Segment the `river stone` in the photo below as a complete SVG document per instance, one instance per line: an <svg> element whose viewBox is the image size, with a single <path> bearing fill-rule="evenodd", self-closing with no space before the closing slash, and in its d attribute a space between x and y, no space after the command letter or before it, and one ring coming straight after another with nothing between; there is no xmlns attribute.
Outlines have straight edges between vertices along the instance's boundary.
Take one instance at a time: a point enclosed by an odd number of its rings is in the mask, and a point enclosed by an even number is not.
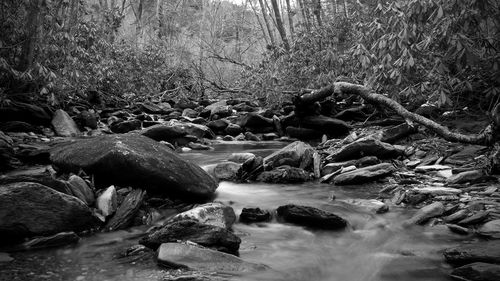
<svg viewBox="0 0 500 281"><path fill-rule="evenodd" d="M61 232L68 231L81 231L95 226L96 221L87 205L80 200L72 196L61 193L50 188L37 183L27 182L19 182L0 186L0 236L4 238L14 238L18 239L38 235L50 235Z"/></svg>
<svg viewBox="0 0 500 281"><path fill-rule="evenodd" d="M59 110L56 110L53 118L51 122L52 125L57 135L65 137L77 136L77 135L81 134L76 124L72 118L65 111L61 109L57 109Z"/></svg>
<svg viewBox="0 0 500 281"><path fill-rule="evenodd" d="M144 129L139 133L142 134L142 135L157 141L170 141L173 139L179 138L184 136L187 135L187 132L181 128L177 127L173 127L164 125L154 125Z"/></svg>
<svg viewBox="0 0 500 281"><path fill-rule="evenodd" d="M437 195L456 195L462 193L462 190L454 188L445 187L437 186L427 186L429 187L418 188L414 188L413 190L418 193L423 194L428 194L436 196Z"/></svg>
<svg viewBox="0 0 500 281"><path fill-rule="evenodd" d="M236 220L236 216L234 211L232 207L223 204L219 202L213 202L200 205L192 209L179 214L174 217L170 220L175 221L189 219L195 220L201 223L206 224L212 225L228 229L230 229Z"/></svg>
<svg viewBox="0 0 500 281"><path fill-rule="evenodd" d="M236 124L230 123L225 129L225 133L226 133L231 136L237 136L243 132L243 130L240 126Z"/></svg>
<svg viewBox="0 0 500 281"><path fill-rule="evenodd" d="M152 249L156 249L163 243L181 241L190 241L206 247L232 254L237 254L241 241L242 240L230 231L226 229L216 226L201 223L194 220L187 219L189 220L173 221L169 221L164 225L149 232L140 241L140 243Z"/></svg>
<svg viewBox="0 0 500 281"><path fill-rule="evenodd" d="M221 119L217 119L219 120L214 120L207 123L207 126L212 130L217 133L223 132L227 127L228 127L229 123L227 120Z"/></svg>
<svg viewBox="0 0 500 281"><path fill-rule="evenodd" d="M477 231L478 234L482 236L494 239L500 239L500 219L496 219L488 222L481 226Z"/></svg>
<svg viewBox="0 0 500 281"><path fill-rule="evenodd" d="M97 209L101 211L102 215L106 216L105 217L109 216L115 212L117 207L117 195L116 190L114 186L109 186L104 192L99 195L96 201L96 205Z"/></svg>
<svg viewBox="0 0 500 281"><path fill-rule="evenodd" d="M123 229L129 227L132 223L141 206L146 192L140 189L135 189L130 192L126 196L114 215L108 222L106 225L106 229L112 230L116 230Z"/></svg>
<svg viewBox="0 0 500 281"><path fill-rule="evenodd" d="M131 134L124 135L105 135L93 138L83 139L73 142L56 146L51 152L51 162L64 172L78 172L81 168L88 174L94 174L96 183L103 185L108 185L112 184L130 186L138 188L144 188L151 192L177 197L182 197L193 200L212 196L217 187L216 181L198 166L183 159L162 144L143 136Z"/></svg>
<svg viewBox="0 0 500 281"><path fill-rule="evenodd" d="M451 184L459 184L469 182L473 182L479 180L482 176L483 178L483 172L480 170L470 170L472 171L467 171L456 174L452 176L447 179L447 182Z"/></svg>
<svg viewBox="0 0 500 281"><path fill-rule="evenodd" d="M76 175L71 175L68 180L68 185L71 190L72 194L76 197L80 199L88 205L91 206L95 202L95 198L93 190L90 187L82 178Z"/></svg>
<svg viewBox="0 0 500 281"><path fill-rule="evenodd" d="M455 269L451 272L450 276L455 280L468 281L496 281L500 280L500 265L486 263L480 262L469 264Z"/></svg>
<svg viewBox="0 0 500 281"><path fill-rule="evenodd" d="M274 128L274 123L272 119L264 117L257 113L251 112L242 116L239 120L238 125L243 128L250 129L255 132L264 132L269 128Z"/></svg>
<svg viewBox="0 0 500 281"><path fill-rule="evenodd" d="M281 166L269 171L264 171L257 177L257 181L269 183L299 183L308 181L310 178L309 173L299 168L287 166Z"/></svg>
<svg viewBox="0 0 500 281"><path fill-rule="evenodd" d="M426 173L424 172L438 171L447 170L451 170L451 167L446 165L441 165L435 164L437 165L426 165L418 166L415 168L415 172Z"/></svg>
<svg viewBox="0 0 500 281"><path fill-rule="evenodd" d="M43 248L58 247L66 245L73 244L78 242L80 238L75 232L71 231L72 232L64 232L58 233L54 235L46 237L39 237L23 243L21 246L24 250L40 249Z"/></svg>
<svg viewBox="0 0 500 281"><path fill-rule="evenodd" d="M53 189L68 195L74 196L68 182L61 180L55 178L54 174L56 173L51 166L44 166L42 167L34 167L26 169L13 171L1 176L0 177L0 185L4 184L20 182L35 182Z"/></svg>
<svg viewBox="0 0 500 281"><path fill-rule="evenodd" d="M171 268L187 268L192 270L225 273L245 273L256 272L268 269L268 267L264 265L247 262L233 255L228 254L194 245L178 243L163 243L159 248L157 261L161 265Z"/></svg>
<svg viewBox="0 0 500 281"><path fill-rule="evenodd" d="M433 203L423 207L416 212L417 213L413 215L413 217L405 221L405 224L409 225L410 224L422 224L424 223L431 218L439 216L443 214L445 209L443 203L439 202L435 202Z"/></svg>
<svg viewBox="0 0 500 281"><path fill-rule="evenodd" d="M141 122L140 120L132 119L133 120L128 120L117 122L112 123L109 127L112 132L120 134L127 133L131 131L137 130L141 128Z"/></svg>
<svg viewBox="0 0 500 281"><path fill-rule="evenodd" d="M300 141L296 141L289 144L283 148L279 150L274 152L270 155L264 158L263 162L264 166L269 167L276 167L286 164L283 163L284 159L288 159L286 165L294 167L300 167L304 168L312 164L312 158L315 151L310 145Z"/></svg>
<svg viewBox="0 0 500 281"><path fill-rule="evenodd" d="M237 163L228 161L216 164L213 171L215 177L219 180L235 180L237 177L238 172L240 169L242 164Z"/></svg>
<svg viewBox="0 0 500 281"><path fill-rule="evenodd" d="M217 111L219 107L223 107L227 106L227 101L225 100L221 100L207 106L201 111L200 116L207 118L211 116L212 115L216 114Z"/></svg>
<svg viewBox="0 0 500 281"><path fill-rule="evenodd" d="M195 110L189 108L185 108L187 109L184 109L181 116L186 117L192 118L196 118L198 116L198 112Z"/></svg>
<svg viewBox="0 0 500 281"><path fill-rule="evenodd" d="M468 209L461 209L443 218L444 221L448 223L454 223L462 220L466 218L470 212Z"/></svg>
<svg viewBox="0 0 500 281"><path fill-rule="evenodd" d="M492 240L494 241L481 242L469 244L464 244L456 247L445 249L444 256L447 262L457 265L462 265L477 262L482 262L489 263L500 264L500 240Z"/></svg>
<svg viewBox="0 0 500 281"><path fill-rule="evenodd" d="M489 211L479 211L471 216L463 219L456 224L463 225L473 225L481 223L487 219L489 215Z"/></svg>
<svg viewBox="0 0 500 281"><path fill-rule="evenodd" d="M389 163L383 163L375 165L366 167L343 173L339 175L334 178L334 184L339 185L360 184L372 181L388 175L394 172L395 170L394 166Z"/></svg>
<svg viewBox="0 0 500 281"><path fill-rule="evenodd" d="M207 126L199 124L197 124L189 122L182 122L175 120L170 120L165 124L166 126L178 128L180 130L186 132L186 134L194 136L200 139L203 138L213 139L216 135Z"/></svg>
<svg viewBox="0 0 500 281"><path fill-rule="evenodd" d="M255 154L246 152L242 152L240 153L233 153L229 156L228 161L234 162L237 163L243 163L249 160L249 159L253 159L256 157Z"/></svg>
<svg viewBox="0 0 500 281"><path fill-rule="evenodd" d="M268 210L263 210L257 207L256 208L248 207L247 208L243 208L241 213L240 216L240 221L245 223L260 222L269 221L271 218L271 214Z"/></svg>
<svg viewBox="0 0 500 281"><path fill-rule="evenodd" d="M390 144L382 142L378 140L369 138L363 138L346 145L331 154L328 158L332 161L336 162L362 158L362 157L367 156L375 156L380 159L391 159L396 158L401 155L403 155L404 151Z"/></svg>
<svg viewBox="0 0 500 281"><path fill-rule="evenodd" d="M299 118L298 125L305 128L312 129L321 134L321 135L325 134L331 137L337 137L349 134L350 126L344 121L326 116L320 115L310 115Z"/></svg>
<svg viewBox="0 0 500 281"><path fill-rule="evenodd" d="M278 207L277 212L278 216L282 218L287 222L303 226L316 228L321 229L333 229L333 230L346 228L348 222L344 219L330 212L324 211L313 207L296 205L288 204L290 205L286 205Z"/></svg>

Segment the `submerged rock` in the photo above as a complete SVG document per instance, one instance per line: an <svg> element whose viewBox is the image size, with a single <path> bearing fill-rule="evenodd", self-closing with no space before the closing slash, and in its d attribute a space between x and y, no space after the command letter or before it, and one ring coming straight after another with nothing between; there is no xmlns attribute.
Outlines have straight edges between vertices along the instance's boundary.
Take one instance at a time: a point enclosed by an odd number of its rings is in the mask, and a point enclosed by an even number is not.
<svg viewBox="0 0 500 281"><path fill-rule="evenodd" d="M271 168L280 166L284 165L288 165L294 167L305 168L309 166L313 163L313 155L315 151L310 145L300 141L297 141L292 143L264 158L264 166Z"/></svg>
<svg viewBox="0 0 500 281"><path fill-rule="evenodd" d="M269 171L262 172L257 178L257 181L260 181L268 183L299 183L308 181L310 178L309 173L299 168L287 166L281 166Z"/></svg>
<svg viewBox="0 0 500 281"><path fill-rule="evenodd" d="M317 228L322 229L333 229L333 230L346 228L348 222L344 219L330 212L324 211L313 207L296 205L289 204L289 205L280 206L277 210L278 216L282 218L287 222L309 227Z"/></svg>
<svg viewBox="0 0 500 281"><path fill-rule="evenodd" d="M138 135L129 134L125 135L108 135L87 139L81 139L76 142L57 146L51 152L51 162L64 172L78 172L81 168L88 174L93 174L97 184L104 185L114 184L144 188L153 193L158 193L173 196L182 197L193 200L212 196L217 186L216 182L200 167L184 160L165 146L146 137Z"/></svg>
<svg viewBox="0 0 500 281"><path fill-rule="evenodd" d="M475 262L480 262L500 264L500 242L495 240L491 241L468 244L464 244L456 247L445 249L444 256L447 262L457 265L462 265Z"/></svg>
<svg viewBox="0 0 500 281"><path fill-rule="evenodd" d="M500 265L479 262L474 263L462 266L453 270L450 275L453 279L457 280L470 281L495 281L500 280Z"/></svg>
<svg viewBox="0 0 500 281"><path fill-rule="evenodd" d="M439 202L435 202L419 209L415 215L411 218L405 221L405 224L422 224L424 223L431 218L439 216L443 214L445 209L443 203Z"/></svg>
<svg viewBox="0 0 500 281"><path fill-rule="evenodd" d="M96 220L91 211L82 201L72 196L61 193L50 188L37 183L27 182L19 182L0 186L0 236L6 239L18 240L27 237L38 235L50 235L61 232L68 231L82 231L96 226Z"/></svg>
<svg viewBox="0 0 500 281"><path fill-rule="evenodd" d="M152 249L156 249L163 243L181 241L190 241L206 247L232 254L237 254L241 240L241 239L226 229L216 226L201 223L194 220L182 220L180 221L171 221L160 227L154 229L146 234L140 241L140 243Z"/></svg>
<svg viewBox="0 0 500 281"><path fill-rule="evenodd" d="M230 229L236 220L236 216L232 207L223 204L218 202L209 203L200 205L192 209L179 214L174 217L170 220L175 221L189 219L195 220L201 223L212 225L228 229Z"/></svg>
<svg viewBox="0 0 500 281"><path fill-rule="evenodd" d="M271 214L269 211L263 210L259 208L253 208L249 207L247 208L243 208L241 213L240 216L240 221L245 223L260 222L269 221L271 218Z"/></svg>
<svg viewBox="0 0 500 281"><path fill-rule="evenodd" d="M235 256L228 254L208 249L194 245L178 243L164 243L159 248L157 261L161 265L171 268L187 268L192 270L205 271L224 273L243 273L256 272L268 269L268 267L264 265L247 262Z"/></svg>

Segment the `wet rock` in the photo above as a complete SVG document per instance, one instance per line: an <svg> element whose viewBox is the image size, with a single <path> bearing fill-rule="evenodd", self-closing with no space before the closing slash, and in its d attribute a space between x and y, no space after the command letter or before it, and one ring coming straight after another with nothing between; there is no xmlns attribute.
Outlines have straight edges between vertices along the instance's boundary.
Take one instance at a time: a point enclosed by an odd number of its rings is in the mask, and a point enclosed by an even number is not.
<svg viewBox="0 0 500 281"><path fill-rule="evenodd" d="M146 234L140 241L140 243L152 249L156 249L163 243L182 241L190 241L209 248L232 254L237 254L241 242L240 238L235 235L227 229L212 225L204 224L194 220L186 219L188 220L170 221L160 227L155 228Z"/></svg>
<svg viewBox="0 0 500 281"><path fill-rule="evenodd" d="M405 224L409 225L410 224L423 224L431 218L439 216L443 214L444 210L444 205L440 202L434 202L419 209L416 214L413 215L413 217L405 221Z"/></svg>
<svg viewBox="0 0 500 281"><path fill-rule="evenodd" d="M334 178L334 184L338 185L360 184L372 181L388 175L395 171L394 165L387 163L382 163L375 165L366 167L354 170L349 172L343 173L339 175Z"/></svg>
<svg viewBox="0 0 500 281"><path fill-rule="evenodd" d="M214 272L225 273L243 273L256 272L268 269L268 267L264 265L251 263L245 261L235 256L189 244L173 243L164 243L159 248L157 261L161 265L170 268L186 268L194 270Z"/></svg>
<svg viewBox="0 0 500 281"><path fill-rule="evenodd" d="M492 239L500 239L500 219L496 219L488 222L481 226L477 231L478 234L484 237L486 237Z"/></svg>
<svg viewBox="0 0 500 281"><path fill-rule="evenodd" d="M428 186L426 187L418 188L414 188L413 191L414 191L421 194L426 194L434 196L443 195L456 195L462 193L462 190L454 188L445 187L439 186Z"/></svg>
<svg viewBox="0 0 500 281"><path fill-rule="evenodd" d="M0 130L6 132L24 132L28 133L30 132L39 133L42 131L41 130L34 126L28 123L21 121L8 121L4 123L0 123Z"/></svg>
<svg viewBox="0 0 500 281"><path fill-rule="evenodd" d="M55 172L50 165L45 167L24 169L25 170L18 170L10 172L4 175L0 176L0 184L4 184L22 182L35 182L53 189L68 195L74 196L72 191L67 182L55 178Z"/></svg>
<svg viewBox="0 0 500 281"><path fill-rule="evenodd" d="M265 141L275 140L276 139L280 137L275 133L267 133L262 135L262 139Z"/></svg>
<svg viewBox="0 0 500 281"><path fill-rule="evenodd" d="M12 138L6 135L1 131L0 132L0 171L2 171L10 169L14 167L16 162L14 149L13 142Z"/></svg>
<svg viewBox="0 0 500 281"><path fill-rule="evenodd" d="M323 134L320 132L313 129L303 128L291 126L287 126L285 130L287 135L293 138L296 138L302 140L311 140L320 138Z"/></svg>
<svg viewBox="0 0 500 281"><path fill-rule="evenodd" d="M453 270L450 275L453 279L457 280L466 281L493 281L500 280L500 265L491 264L487 263L479 262L474 263L462 266Z"/></svg>
<svg viewBox="0 0 500 281"><path fill-rule="evenodd" d="M62 232L51 236L35 238L29 241L25 242L21 245L22 249L27 250L46 248L57 247L73 244L78 242L80 238L73 232Z"/></svg>
<svg viewBox="0 0 500 281"><path fill-rule="evenodd" d="M487 211L479 211L473 215L462 220L457 223L457 224L462 225L473 225L481 223L487 219L489 215L489 212Z"/></svg>
<svg viewBox="0 0 500 281"><path fill-rule="evenodd" d="M223 119L217 119L219 120L215 120L208 122L207 126L212 130L215 132L219 133L222 132L229 126L229 122Z"/></svg>
<svg viewBox="0 0 500 281"><path fill-rule="evenodd" d="M171 120L165 124L167 126L177 128L177 130L184 132L188 135L191 135L196 137L200 139L203 138L214 139L215 135L207 126L199 124L197 124L189 122L182 122L175 120Z"/></svg>
<svg viewBox="0 0 500 281"><path fill-rule="evenodd" d="M228 161L234 162L237 163L243 163L251 159L253 159L256 157L255 154L251 153L240 152L242 153L233 153L229 156Z"/></svg>
<svg viewBox="0 0 500 281"><path fill-rule="evenodd" d="M179 214L175 216L170 220L174 221L192 219L204 224L212 225L228 229L230 229L236 220L236 216L232 207L223 204L218 202L213 202L200 205L192 209Z"/></svg>
<svg viewBox="0 0 500 281"><path fill-rule="evenodd" d="M228 161L226 162L218 163L214 168L213 172L215 177L220 180L235 180L241 167L241 164L233 162Z"/></svg>
<svg viewBox="0 0 500 281"><path fill-rule="evenodd" d="M257 178L257 182L258 181L269 183L298 183L305 182L311 179L309 173L299 168L287 166L281 166L269 171L262 172Z"/></svg>
<svg viewBox="0 0 500 281"><path fill-rule="evenodd" d="M91 210L80 200L74 197L56 191L50 188L37 183L25 182L20 182L0 186L0 236L8 240L16 240L37 235L49 235L66 231L81 231L95 226L96 221L92 214ZM3 239L2 243L7 242Z"/></svg>
<svg viewBox="0 0 500 281"><path fill-rule="evenodd" d="M71 175L68 180L68 185L73 195L81 200L90 206L95 202L95 198L93 190L90 187L82 178L76 175Z"/></svg>
<svg viewBox="0 0 500 281"><path fill-rule="evenodd" d="M261 138L251 132L245 132L244 135L245 135L245 139L249 141L261 141Z"/></svg>
<svg viewBox="0 0 500 281"><path fill-rule="evenodd" d="M133 119L134 120L128 120L119 122L115 122L113 123L109 126L112 132L120 134L126 133L131 131L140 129L141 127L141 121Z"/></svg>
<svg viewBox="0 0 500 281"><path fill-rule="evenodd" d="M174 139L188 135L186 131L179 127L174 127L163 125L155 125L144 129L140 132L142 135L152 139L156 141L167 141L169 142Z"/></svg>
<svg viewBox="0 0 500 281"><path fill-rule="evenodd" d="M30 124L42 125L46 125L50 124L51 118L49 114L42 108L38 106L31 104L19 102L11 101L8 106L0 106L0 122L5 121L21 121L26 122Z"/></svg>
<svg viewBox="0 0 500 281"><path fill-rule="evenodd" d="M444 255L446 261L452 264L457 265L462 265L477 262L482 262L489 263L500 264L500 243L494 239L493 241L481 242L469 244L464 244L456 247L450 248L445 250Z"/></svg>
<svg viewBox="0 0 500 281"><path fill-rule="evenodd" d="M243 131L243 130L240 126L236 124L230 123L225 129L225 133L226 133L231 136L236 136L242 133Z"/></svg>
<svg viewBox="0 0 500 281"><path fill-rule="evenodd" d="M183 197L192 200L200 199L199 197L208 197L212 195L217 187L216 182L200 167L184 160L162 144L143 136L129 134L131 135L108 135L87 139L83 139L67 144L56 146L51 152L51 162L61 170L67 172L78 172L81 168L88 174L94 174L96 184L104 185L115 184L143 188L154 193L158 193L173 196Z"/></svg>
<svg viewBox="0 0 500 281"><path fill-rule="evenodd" d="M444 221L448 223L454 223L462 220L466 218L470 212L470 211L466 209L461 209L463 210L458 210L458 211L443 218Z"/></svg>
<svg viewBox="0 0 500 281"><path fill-rule="evenodd" d="M143 202L146 192L140 189L135 189L130 192L127 195L116 211L116 213L111 218L106 225L106 229L113 230L125 229L131 225Z"/></svg>
<svg viewBox="0 0 500 281"><path fill-rule="evenodd" d="M468 235L469 233L469 229L458 225L452 224L448 224L446 225L451 232L456 233L462 235Z"/></svg>
<svg viewBox="0 0 500 281"><path fill-rule="evenodd" d="M102 212L100 213L106 217L109 216L115 212L117 207L117 195L116 190L114 186L109 186L106 190L99 195L96 201L96 208Z"/></svg>
<svg viewBox="0 0 500 281"><path fill-rule="evenodd" d="M482 177L483 177L483 172L480 170L470 170L472 171L467 171L456 174L447 179L447 182L451 184L459 184L468 182L472 182L476 181Z"/></svg>
<svg viewBox="0 0 500 281"><path fill-rule="evenodd" d="M422 166L418 166L415 168L415 172L423 173L435 171L447 170L451 170L451 167L446 165L420 165Z"/></svg>
<svg viewBox="0 0 500 281"><path fill-rule="evenodd" d="M238 125L241 127L256 133L265 133L269 132L269 129L273 130L274 128L274 123L272 119L264 117L256 113L250 112L240 118Z"/></svg>
<svg viewBox="0 0 500 281"><path fill-rule="evenodd" d="M268 168L276 167L280 166L284 164L284 160L287 159L286 164L293 167L299 167L306 168L313 163L312 157L315 151L310 145L300 141L295 142L291 143L279 150L274 152L270 155L264 158L264 166Z"/></svg>
<svg viewBox="0 0 500 281"><path fill-rule="evenodd" d="M91 129L97 129L98 127L98 116L95 112L91 111L83 110L85 111L82 111L76 116L75 121L80 127L80 128L84 128L87 127Z"/></svg>
<svg viewBox="0 0 500 281"><path fill-rule="evenodd" d="M410 135L417 132L417 128L416 126L412 126L405 122L405 123L400 124L385 130L382 132L382 136L381 141L384 142L392 144L397 141Z"/></svg>
<svg viewBox="0 0 500 281"><path fill-rule="evenodd" d="M285 221L291 223L303 226L321 229L333 229L333 230L346 228L348 222L344 219L330 212L324 211L313 207L296 205L289 204L289 205L280 206L277 210L277 214Z"/></svg>
<svg viewBox="0 0 500 281"><path fill-rule="evenodd" d="M336 161L334 162L349 160L354 159L358 159L365 156L375 156L380 159L391 159L396 158L405 152L401 149L397 148L387 143L382 142L378 140L369 138L364 138L366 139L361 139L348 144L342 147L327 157L328 161Z"/></svg>
<svg viewBox="0 0 500 281"><path fill-rule="evenodd" d="M185 108L187 109L184 109L181 116L183 116L193 118L197 117L199 113L195 110L189 108Z"/></svg>
<svg viewBox="0 0 500 281"><path fill-rule="evenodd" d="M57 110L56 110L53 118L51 122L57 135L67 137L76 136L81 134L75 122L74 121L64 110L59 109Z"/></svg>
<svg viewBox="0 0 500 281"><path fill-rule="evenodd" d="M269 221L271 218L271 214L268 210L263 210L257 207L254 208L250 207L246 207L248 208L243 208L241 213L240 216L240 221L244 223L261 222Z"/></svg>

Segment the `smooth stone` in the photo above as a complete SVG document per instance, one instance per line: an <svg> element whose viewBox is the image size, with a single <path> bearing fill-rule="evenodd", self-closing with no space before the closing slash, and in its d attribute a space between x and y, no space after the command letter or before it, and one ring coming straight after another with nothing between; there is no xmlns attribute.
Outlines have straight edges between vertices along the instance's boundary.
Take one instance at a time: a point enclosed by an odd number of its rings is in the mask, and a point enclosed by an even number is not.
<svg viewBox="0 0 500 281"><path fill-rule="evenodd" d="M496 281L500 280L500 265L493 264L480 262L476 262L455 269L449 274L453 279L463 281Z"/></svg>
<svg viewBox="0 0 500 281"><path fill-rule="evenodd" d="M105 217L109 216L115 212L117 208L117 195L116 190L114 186L109 186L103 193L99 195L96 201L96 203L97 209L101 211L101 214L105 216Z"/></svg>
<svg viewBox="0 0 500 281"><path fill-rule="evenodd" d="M313 207L296 205L288 204L290 205L286 205L278 207L277 212L278 216L287 222L303 226L316 228L321 229L330 229L334 230L346 228L348 222L344 219L330 212L325 211Z"/></svg>
<svg viewBox="0 0 500 281"><path fill-rule="evenodd" d="M334 184L339 185L360 184L376 180L380 178L388 175L394 172L395 170L394 166L389 163L382 163L375 165L366 167L354 170L350 172L343 173L339 175L334 178Z"/></svg>
<svg viewBox="0 0 500 281"><path fill-rule="evenodd" d="M256 272L268 269L268 267L264 265L247 262L233 255L200 247L195 245L176 243L164 243L159 247L157 260L160 265L170 268L187 268L193 270L235 274Z"/></svg>
<svg viewBox="0 0 500 281"><path fill-rule="evenodd" d="M227 229L230 229L236 220L236 216L234 211L232 207L223 204L219 202L213 202L200 205L192 209L179 214L175 216L170 220L174 221L192 219L204 224L212 225Z"/></svg>
<svg viewBox="0 0 500 281"><path fill-rule="evenodd" d="M390 144L382 142L378 140L369 138L364 138L355 141L344 146L334 152L330 155L328 157L329 160L337 162L342 161L361 158L365 156L375 156L380 159L391 159L396 158L402 155L404 151Z"/></svg>
<svg viewBox="0 0 500 281"><path fill-rule="evenodd" d="M133 120L128 120L117 122L112 123L109 127L110 129L113 133L122 134L127 133L131 131L137 130L141 128L141 122L140 120L132 119Z"/></svg>
<svg viewBox="0 0 500 281"><path fill-rule="evenodd" d="M460 245L456 247L446 249L444 252L444 256L447 262L457 265L462 265L471 263L476 262L482 262L489 263L500 264L500 241L496 240L482 242L467 244Z"/></svg>
<svg viewBox="0 0 500 281"><path fill-rule="evenodd" d="M462 235L468 235L470 233L468 228L463 227L458 225L452 224L448 224L446 225L451 232L456 233Z"/></svg>
<svg viewBox="0 0 500 281"><path fill-rule="evenodd" d="M232 162L239 163L243 163L249 160L249 159L253 159L256 157L255 154L246 152L243 152L239 153L232 153L227 160Z"/></svg>
<svg viewBox="0 0 500 281"><path fill-rule="evenodd" d="M483 177L483 172L480 170L470 170L472 171L467 171L456 174L452 176L447 179L447 182L451 184L459 184L469 182L473 182Z"/></svg>
<svg viewBox="0 0 500 281"><path fill-rule="evenodd" d="M439 202L434 202L419 209L415 215L411 218L405 221L405 224L409 225L410 224L422 224L429 220L431 218L439 216L443 214L445 209L443 203Z"/></svg>
<svg viewBox="0 0 500 281"><path fill-rule="evenodd" d="M160 227L155 228L148 232L140 241L140 243L155 250L163 243L181 241L190 241L209 248L232 254L237 254L241 243L241 239L227 229L212 225L204 224L194 220L188 219L189 220L174 221L170 221Z"/></svg>
<svg viewBox="0 0 500 281"><path fill-rule="evenodd" d="M472 225L481 223L488 218L489 214L489 211L480 211L469 217L465 218L457 223L457 224L462 225Z"/></svg>
<svg viewBox="0 0 500 281"><path fill-rule="evenodd" d="M59 109L55 111L54 116L51 122L52 125L57 135L65 137L68 137L80 135L81 133L73 119L63 110Z"/></svg>
<svg viewBox="0 0 500 281"><path fill-rule="evenodd" d="M95 200L95 196L93 191L87 183L87 182L80 177L76 175L71 175L68 180L68 184L74 196L80 199L86 203L90 206L94 204Z"/></svg>
<svg viewBox="0 0 500 281"><path fill-rule="evenodd" d="M309 144L300 141L296 141L289 144L283 148L279 150L274 152L268 156L264 157L264 167L277 167L283 165L283 159L289 159L287 165L294 167L298 167L305 168L313 163L313 155L315 151Z"/></svg>
<svg viewBox="0 0 500 281"><path fill-rule="evenodd" d="M462 220L466 218L470 212L470 211L466 209L461 209L463 210L459 210L443 218L444 221L448 223L454 223Z"/></svg>
<svg viewBox="0 0 500 281"><path fill-rule="evenodd" d="M257 207L256 208L246 207L248 208L243 208L241 213L240 216L240 221L244 223L261 222L269 221L271 218L271 214L268 210L263 210Z"/></svg>
<svg viewBox="0 0 500 281"><path fill-rule="evenodd" d="M492 239L500 239L500 219L496 219L488 222L481 226L477 231L478 234L485 237Z"/></svg>

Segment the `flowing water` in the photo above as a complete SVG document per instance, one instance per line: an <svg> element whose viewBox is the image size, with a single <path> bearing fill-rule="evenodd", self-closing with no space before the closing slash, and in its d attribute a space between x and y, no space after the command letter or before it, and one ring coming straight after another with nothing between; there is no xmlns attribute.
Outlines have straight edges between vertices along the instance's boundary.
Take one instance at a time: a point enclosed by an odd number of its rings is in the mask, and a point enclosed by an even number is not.
<svg viewBox="0 0 500 281"><path fill-rule="evenodd" d="M244 260L267 265L273 269L255 275L218 276L210 272L210 277L234 280L306 280L311 281L388 280L449 280L447 276L450 269L443 261L442 250L460 242L462 238L451 233L443 226L427 227L402 227L401 222L412 215L412 210L391 206L389 213L378 215L364 205L367 199L375 198L381 186L337 187L328 184L310 183L289 185L256 183L244 184L221 182L217 191L217 200L232 206L237 214L246 206L257 206L263 209L274 209L281 205L292 203L312 206L336 213L351 223L347 230L339 231L318 231L276 221L248 225L237 223L233 226L235 233L241 237L240 256ZM156 265L151 255L132 259L118 257L118 253L137 243L138 237L147 228L139 227L124 231L97 234L82 239L78 245L60 248L12 254L15 260L9 263L0 263L0 280L127 280L168 280L169 273ZM281 143L235 143L216 145L214 151L182 154L186 158L202 166L224 161L232 152L251 152L264 156L285 145Z"/></svg>

